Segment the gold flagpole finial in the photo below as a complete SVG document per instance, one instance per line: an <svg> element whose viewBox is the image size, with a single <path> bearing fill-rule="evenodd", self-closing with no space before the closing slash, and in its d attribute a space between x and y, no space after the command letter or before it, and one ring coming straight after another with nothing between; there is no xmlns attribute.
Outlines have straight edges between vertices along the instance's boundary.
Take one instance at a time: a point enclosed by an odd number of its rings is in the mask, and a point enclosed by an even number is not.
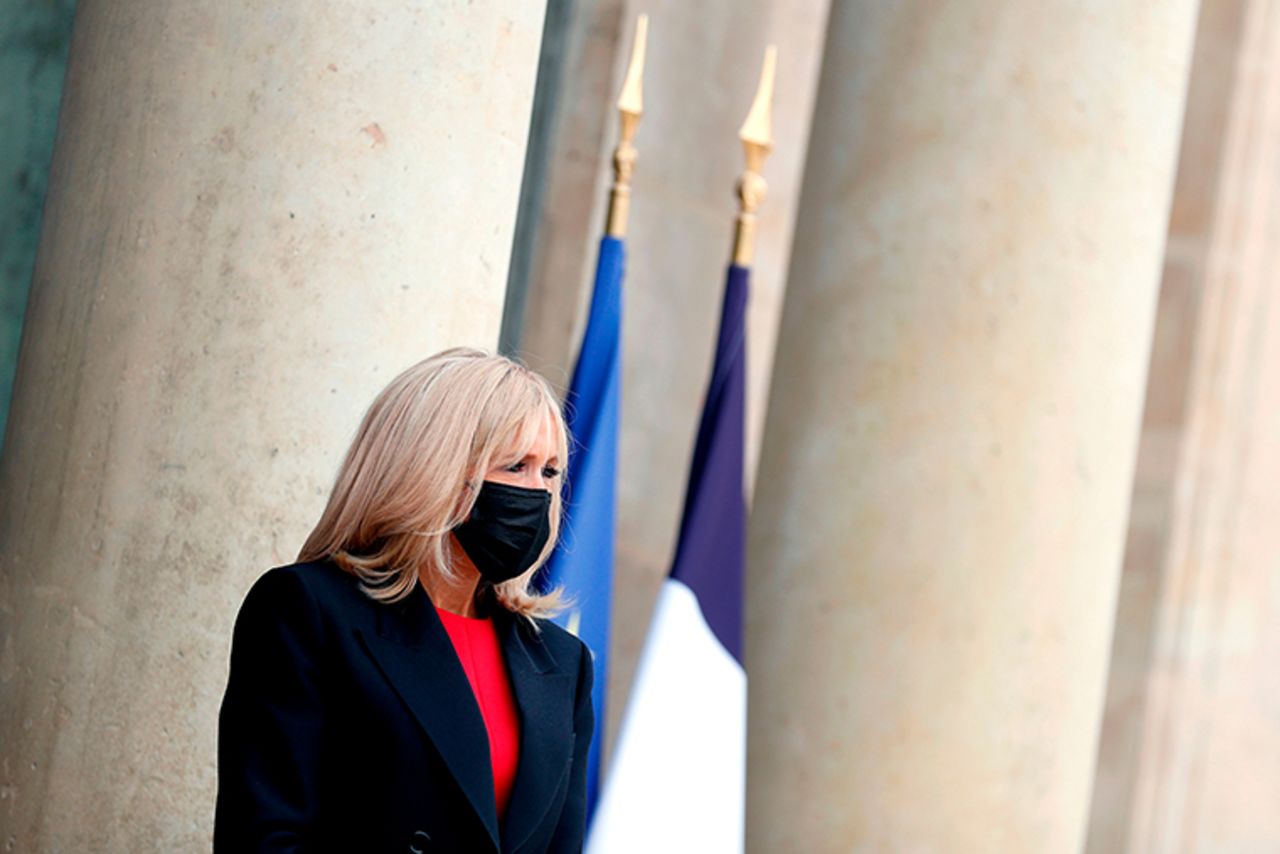
<svg viewBox="0 0 1280 854"><path fill-rule="evenodd" d="M638 16L629 66L617 104L620 117L620 138L613 155L614 181L611 188L606 230L609 236L620 238L625 237L629 209L630 181L637 155L637 151L632 143L643 110L642 83L646 44L648 19L644 13Z"/></svg>
<svg viewBox="0 0 1280 854"><path fill-rule="evenodd" d="M733 249L733 264L747 267L753 259L756 218L755 213L766 192L767 185L761 174L764 161L773 146L771 117L777 47L770 45L766 50L759 85L748 115L738 133L746 154L746 167L737 184L739 207Z"/></svg>

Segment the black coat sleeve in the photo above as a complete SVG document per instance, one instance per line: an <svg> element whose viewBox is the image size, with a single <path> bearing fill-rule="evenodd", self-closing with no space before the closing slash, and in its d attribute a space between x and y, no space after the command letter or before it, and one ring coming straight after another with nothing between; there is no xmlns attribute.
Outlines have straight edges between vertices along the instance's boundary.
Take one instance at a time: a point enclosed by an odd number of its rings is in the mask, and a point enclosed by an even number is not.
<svg viewBox="0 0 1280 854"><path fill-rule="evenodd" d="M586 826L588 756L594 729L594 711L592 701L593 669L592 656L586 645L582 644L581 649L575 701L574 722L575 744L570 773L569 788L559 821L548 850L560 854L577 854L583 849Z"/></svg>
<svg viewBox="0 0 1280 854"><path fill-rule="evenodd" d="M214 850L226 852L303 852L313 849L318 812L319 748L325 723L319 666L323 634L319 609L295 571L272 570L252 587L239 613L233 635L229 681L220 712L218 738L218 790L215 815Z"/></svg>

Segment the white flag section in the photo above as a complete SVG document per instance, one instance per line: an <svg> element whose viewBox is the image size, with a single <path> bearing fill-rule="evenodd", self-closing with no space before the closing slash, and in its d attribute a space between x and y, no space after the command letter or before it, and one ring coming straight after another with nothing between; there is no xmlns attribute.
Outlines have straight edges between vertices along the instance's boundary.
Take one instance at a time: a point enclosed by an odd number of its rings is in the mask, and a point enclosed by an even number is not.
<svg viewBox="0 0 1280 854"><path fill-rule="evenodd" d="M589 833L586 854L684 854L738 854L744 847L744 820L747 686L745 670L712 633L690 588L678 580L667 579L660 593L618 740Z"/></svg>

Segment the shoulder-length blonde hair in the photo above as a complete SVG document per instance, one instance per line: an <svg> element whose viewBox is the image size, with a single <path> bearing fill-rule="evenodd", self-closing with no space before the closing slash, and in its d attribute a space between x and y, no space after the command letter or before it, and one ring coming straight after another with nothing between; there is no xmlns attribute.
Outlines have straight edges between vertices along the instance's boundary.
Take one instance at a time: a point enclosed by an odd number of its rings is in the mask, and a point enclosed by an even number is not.
<svg viewBox="0 0 1280 854"><path fill-rule="evenodd" d="M492 469L517 462L527 453L547 419L552 420L561 470L567 465L567 433L556 394L544 377L508 358L465 347L440 352L402 372L379 394L367 412L342 465L324 512L299 553L299 562L329 559L359 578L364 593L380 602L397 602L412 593L420 572L456 580L448 539L449 532L470 515L480 483ZM553 488L550 515L551 534L535 565L520 576L492 587L497 601L509 611L529 617L550 615L562 607L560 589L542 595L529 588L531 578L555 548L561 513L560 488Z"/></svg>

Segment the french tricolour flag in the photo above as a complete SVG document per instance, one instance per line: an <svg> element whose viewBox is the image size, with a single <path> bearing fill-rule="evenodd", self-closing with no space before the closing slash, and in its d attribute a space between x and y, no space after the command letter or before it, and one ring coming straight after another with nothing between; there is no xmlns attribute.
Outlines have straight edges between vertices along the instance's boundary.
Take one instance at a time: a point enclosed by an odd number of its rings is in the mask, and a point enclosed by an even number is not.
<svg viewBox="0 0 1280 854"><path fill-rule="evenodd" d="M676 557L657 603L613 757L588 837L588 854L625 854L629 852L739 852L743 850L747 685L742 655L746 514L744 483L745 321L749 276L747 268L729 267L716 354L694 452Z"/></svg>
<svg viewBox="0 0 1280 854"><path fill-rule="evenodd" d="M568 463L568 491L560 543L540 575L543 591L562 584L573 605L556 620L580 638L592 652L594 668L593 697L595 728L588 759L587 780L587 813L592 814L597 799L599 761L605 713L604 697L608 678L609 627L614 554L617 452L619 419L622 294L626 251L622 239L607 235L600 240L595 282L585 332L567 400L566 422L574 442Z"/></svg>

